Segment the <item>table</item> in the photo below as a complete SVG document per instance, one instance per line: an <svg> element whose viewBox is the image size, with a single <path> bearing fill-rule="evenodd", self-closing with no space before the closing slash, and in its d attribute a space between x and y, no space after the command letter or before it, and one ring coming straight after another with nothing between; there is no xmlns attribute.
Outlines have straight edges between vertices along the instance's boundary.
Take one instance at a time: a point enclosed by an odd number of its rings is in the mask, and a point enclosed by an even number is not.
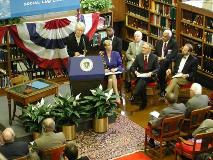
<svg viewBox="0 0 213 160"><path fill-rule="evenodd" d="M19 103L21 106L25 107L29 104L37 101L44 97L46 97L50 95L57 95L58 93L58 84L44 79L38 78L40 79L36 79L14 86L5 89L7 96L8 102L9 120L9 124L12 125L12 121L14 117L15 113L13 111L13 117L11 117L12 113L11 112L11 99L13 99L15 105L15 103ZM46 86L44 87L34 86L32 85L36 83L38 82L41 84L46 84ZM23 92L27 89L25 88L31 88L32 90L32 92L27 94ZM13 107L15 108L15 106Z"/></svg>

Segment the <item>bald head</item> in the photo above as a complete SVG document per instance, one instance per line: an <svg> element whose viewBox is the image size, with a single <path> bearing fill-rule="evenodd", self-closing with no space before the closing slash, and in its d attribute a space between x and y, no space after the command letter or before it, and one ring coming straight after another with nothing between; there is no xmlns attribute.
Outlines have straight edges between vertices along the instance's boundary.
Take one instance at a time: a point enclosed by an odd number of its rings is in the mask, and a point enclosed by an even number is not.
<svg viewBox="0 0 213 160"><path fill-rule="evenodd" d="M11 128L7 128L2 132L2 136L5 143L12 142L14 141L15 137L15 133L13 129Z"/></svg>
<svg viewBox="0 0 213 160"><path fill-rule="evenodd" d="M47 118L43 120L42 126L45 132L53 132L55 129L55 121L51 118Z"/></svg>

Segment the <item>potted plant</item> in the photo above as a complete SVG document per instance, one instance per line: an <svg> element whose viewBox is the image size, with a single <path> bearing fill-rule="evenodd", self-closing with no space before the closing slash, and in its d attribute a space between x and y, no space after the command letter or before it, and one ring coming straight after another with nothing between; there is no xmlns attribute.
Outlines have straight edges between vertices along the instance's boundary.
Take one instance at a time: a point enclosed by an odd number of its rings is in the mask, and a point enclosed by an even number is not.
<svg viewBox="0 0 213 160"><path fill-rule="evenodd" d="M24 109L23 110L22 115L20 117L24 126L26 131L29 132L31 132L33 135L33 139L36 139L40 134L42 129L42 125L41 124L42 120L46 118L51 117L50 114L51 108L52 110L52 105L50 104L46 104L45 105L44 100L42 97L41 101L36 104L30 104Z"/></svg>
<svg viewBox="0 0 213 160"><path fill-rule="evenodd" d="M91 90L92 95L90 96L86 96L84 97L92 107L92 111L91 113L94 119L93 120L93 129L96 130L94 131L99 133L106 132L108 129L108 117L114 114L114 112L117 107L116 101L117 95L113 93L113 89L111 89L103 90L102 86L100 85L99 87L93 90Z"/></svg>
<svg viewBox="0 0 213 160"><path fill-rule="evenodd" d="M112 0L81 0L80 4L81 8L85 11L93 12L98 11L102 11L107 10L111 8L112 8L113 4L112 6Z"/></svg>
<svg viewBox="0 0 213 160"><path fill-rule="evenodd" d="M61 95L55 98L55 104L51 112L51 115L54 117L57 124L62 125L62 130L65 135L66 139L69 140L75 139L76 133L76 127L78 124L80 119L89 115L89 111L88 113L89 108L88 108L81 103L80 94L75 97L73 96L61 96Z"/></svg>

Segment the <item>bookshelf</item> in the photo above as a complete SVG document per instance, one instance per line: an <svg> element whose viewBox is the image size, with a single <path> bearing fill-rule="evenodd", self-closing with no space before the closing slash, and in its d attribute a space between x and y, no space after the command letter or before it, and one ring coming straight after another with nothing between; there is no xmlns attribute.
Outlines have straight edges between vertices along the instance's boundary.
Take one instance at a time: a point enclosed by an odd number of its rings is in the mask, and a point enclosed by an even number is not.
<svg viewBox="0 0 213 160"><path fill-rule="evenodd" d="M199 4L190 4L190 2L185 2L183 3L179 3L179 10L178 8L180 22L179 23L180 27L178 30L179 34L177 38L180 45L181 46L182 46L186 43L190 43L193 45L194 49L194 54L198 59L199 60L198 73L199 73L211 79L213 79L213 12L204 7L204 5L199 6Z"/></svg>
<svg viewBox="0 0 213 160"><path fill-rule="evenodd" d="M94 50L100 49L99 48L101 44L101 40L107 36L106 33L106 28L112 26L113 26L113 13L112 11L108 11L106 12L101 12L100 14L99 23L97 27L97 30L93 37L92 42L92 47L97 49Z"/></svg>
<svg viewBox="0 0 213 160"><path fill-rule="evenodd" d="M143 40L147 41L153 45L154 46L157 40L159 40L162 34L165 29L171 29L174 35L175 33L176 35L176 18L177 6L178 0L125 0L126 16L126 34L125 36L126 40L131 41L133 40L133 34L136 30L140 30L143 34Z"/></svg>

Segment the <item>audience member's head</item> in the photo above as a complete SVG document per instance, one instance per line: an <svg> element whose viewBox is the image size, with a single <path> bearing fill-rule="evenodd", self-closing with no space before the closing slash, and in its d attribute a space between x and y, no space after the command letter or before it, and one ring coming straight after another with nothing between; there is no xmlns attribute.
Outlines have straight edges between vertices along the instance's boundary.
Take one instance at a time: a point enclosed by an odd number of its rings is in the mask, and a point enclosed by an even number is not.
<svg viewBox="0 0 213 160"><path fill-rule="evenodd" d="M177 96L173 93L167 93L165 97L167 103L172 104L177 102Z"/></svg>
<svg viewBox="0 0 213 160"><path fill-rule="evenodd" d="M172 34L171 30L165 30L163 33L163 34L162 38L163 42L167 42L172 36Z"/></svg>
<svg viewBox="0 0 213 160"><path fill-rule="evenodd" d="M2 135L4 143L9 143L14 141L15 137L15 133L13 129L11 128L6 128L2 133Z"/></svg>
<svg viewBox="0 0 213 160"><path fill-rule="evenodd" d="M106 29L107 37L112 38L114 35L114 29L111 27L109 27Z"/></svg>
<svg viewBox="0 0 213 160"><path fill-rule="evenodd" d="M47 118L43 120L42 124L42 128L44 132L53 132L55 129L55 121L51 118Z"/></svg>
<svg viewBox="0 0 213 160"><path fill-rule="evenodd" d="M112 49L112 41L110 40L105 40L104 43L104 47L106 51L111 51Z"/></svg>
<svg viewBox="0 0 213 160"><path fill-rule="evenodd" d="M186 43L182 49L182 54L185 56L189 55L193 50L193 46L191 44L187 43L187 45Z"/></svg>
<svg viewBox="0 0 213 160"><path fill-rule="evenodd" d="M84 32L85 28L85 24L82 22L77 22L75 28L75 33L76 37L80 38L81 36Z"/></svg>
<svg viewBox="0 0 213 160"><path fill-rule="evenodd" d="M140 31L135 31L134 35L134 39L136 43L140 42L142 39L142 32Z"/></svg>
<svg viewBox="0 0 213 160"><path fill-rule="evenodd" d="M68 157L68 160L76 160L78 157L78 150L77 146L71 143L70 143L68 144L67 144L64 151L64 155L65 155L67 159Z"/></svg>
<svg viewBox="0 0 213 160"><path fill-rule="evenodd" d="M197 94L202 94L202 86L201 85L197 83L193 83L190 89L190 96L192 97Z"/></svg>
<svg viewBox="0 0 213 160"><path fill-rule="evenodd" d="M151 48L151 46L152 45L146 42L144 42L142 46L142 52L144 55L148 55L151 51L152 46Z"/></svg>

